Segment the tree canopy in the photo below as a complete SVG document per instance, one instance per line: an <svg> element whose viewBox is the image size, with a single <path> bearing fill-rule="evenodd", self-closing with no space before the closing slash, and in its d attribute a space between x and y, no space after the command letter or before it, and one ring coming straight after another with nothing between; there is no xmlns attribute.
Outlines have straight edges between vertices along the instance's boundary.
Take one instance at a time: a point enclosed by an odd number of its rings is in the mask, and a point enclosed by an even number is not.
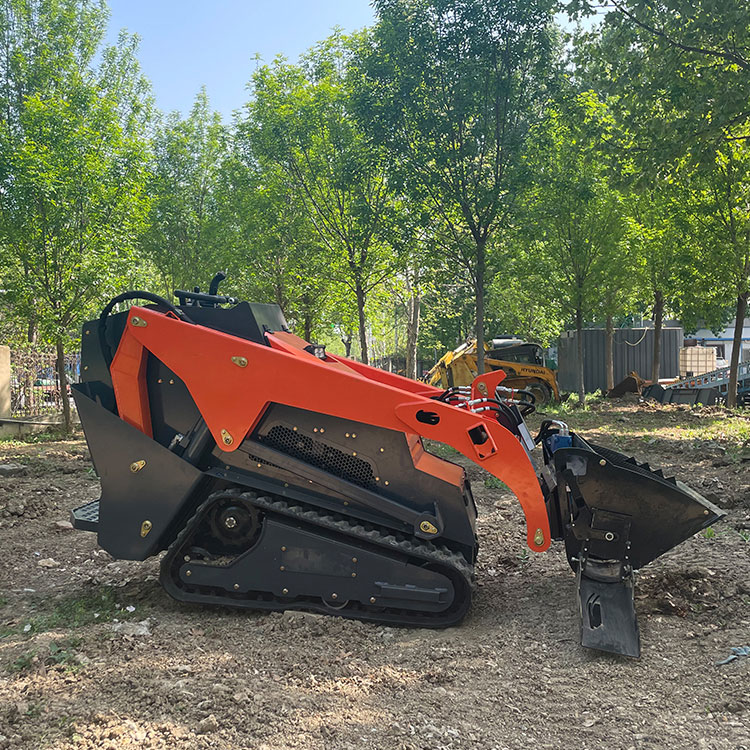
<svg viewBox="0 0 750 750"><path fill-rule="evenodd" d="M731 363L736 374L750 284L750 7L707 0L566 0L567 22L553 0L375 0L374 26L349 35L337 30L293 62L280 57L247 70L248 100L229 123L211 109L210 92L200 89L187 114L158 112L138 61L138 39L122 33L115 45L103 45L109 16L105 0L1 0L0 22L0 333L9 343L56 347L61 382L65 379L65 357L76 345L81 323L125 287L147 286L163 294L205 283L219 270L228 270L228 291L244 298L278 304L296 333L343 354L418 377L444 353L471 337L477 340L481 370L485 339L509 334L551 345L565 329L604 326L611 347L614 327L634 315L650 316L655 326L653 371L641 376L661 377L659 335L664 318L678 315L687 330L737 321ZM583 352L578 356L579 398L583 399ZM569 31L582 16L591 16L585 30Z"/></svg>

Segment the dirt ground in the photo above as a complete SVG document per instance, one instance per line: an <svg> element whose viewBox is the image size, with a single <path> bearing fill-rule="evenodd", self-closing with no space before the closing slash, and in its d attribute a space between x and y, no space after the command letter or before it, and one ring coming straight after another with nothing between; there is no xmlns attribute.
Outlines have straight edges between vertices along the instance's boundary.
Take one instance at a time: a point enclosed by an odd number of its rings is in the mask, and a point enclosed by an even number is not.
<svg viewBox="0 0 750 750"><path fill-rule="evenodd" d="M479 509L480 556L473 610L461 626L442 631L396 629L300 613L257 614L174 603L158 586L158 564L114 561L96 546L95 535L71 530L66 523L70 509L99 496L83 439L0 444L0 461L25 464L26 476L0 477L0 748L190 750L206 748L391 748L606 749L691 748L750 750L750 656L717 666L734 648L750 644L750 415L730 418L722 409L644 406L631 402L594 405L585 410L563 409L562 417L583 435L666 469L729 511L726 519L645 568L637 578L637 604L643 644L642 659L633 660L585 650L578 644L575 581L559 545L541 556L525 549L523 517L517 502L471 465L469 470Z"/></svg>

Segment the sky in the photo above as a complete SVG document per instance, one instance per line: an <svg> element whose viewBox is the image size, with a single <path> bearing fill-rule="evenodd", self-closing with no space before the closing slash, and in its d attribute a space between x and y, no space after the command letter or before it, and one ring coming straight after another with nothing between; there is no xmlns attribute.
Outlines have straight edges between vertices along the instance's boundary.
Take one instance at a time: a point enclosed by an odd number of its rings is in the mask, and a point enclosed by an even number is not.
<svg viewBox="0 0 750 750"><path fill-rule="evenodd" d="M338 26L348 32L373 24L374 14L367 0L107 0L111 13L107 42L114 43L121 28L141 38L139 57L143 72L152 81L157 107L164 112L177 110L187 115L200 88L205 85L212 108L229 120L233 111L240 108L248 99L247 84L256 65L256 53L267 63L280 53L293 61L303 52L330 34L333 27Z"/></svg>

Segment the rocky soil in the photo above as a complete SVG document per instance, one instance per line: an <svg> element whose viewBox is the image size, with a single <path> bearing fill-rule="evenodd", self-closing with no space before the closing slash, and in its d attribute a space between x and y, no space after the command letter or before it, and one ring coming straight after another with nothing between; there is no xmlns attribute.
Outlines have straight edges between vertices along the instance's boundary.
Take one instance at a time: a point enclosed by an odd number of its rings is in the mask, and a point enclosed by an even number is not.
<svg viewBox="0 0 750 750"><path fill-rule="evenodd" d="M69 510L99 495L82 438L0 444L0 462L27 467L0 476L0 750L265 748L391 748L404 750L451 748L639 750L684 747L717 750L750 750L750 656L719 666L735 647L750 646L750 417L729 416L723 410L646 406L630 401L556 413L589 438L665 468L729 511L728 517L643 570L637 580L637 604L643 643L643 658L634 660L584 650L578 644L575 581L559 546L540 556L525 549L523 517L517 502L472 465L468 467L479 508L480 557L473 610L461 626L442 631L396 629L300 613L258 614L183 605L170 600L157 584L158 560L142 563L115 561L97 547L95 535L70 529Z"/></svg>

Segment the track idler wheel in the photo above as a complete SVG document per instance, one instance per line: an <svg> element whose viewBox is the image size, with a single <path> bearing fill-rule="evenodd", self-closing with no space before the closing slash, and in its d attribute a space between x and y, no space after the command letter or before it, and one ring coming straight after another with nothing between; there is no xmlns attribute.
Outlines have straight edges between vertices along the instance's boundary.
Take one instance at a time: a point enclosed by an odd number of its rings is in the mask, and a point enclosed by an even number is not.
<svg viewBox="0 0 750 750"><path fill-rule="evenodd" d="M225 550L236 551L241 550L249 546L257 535L260 527L259 512L256 508L238 498L225 498L217 501L215 505L210 509L208 518L212 534Z"/></svg>

